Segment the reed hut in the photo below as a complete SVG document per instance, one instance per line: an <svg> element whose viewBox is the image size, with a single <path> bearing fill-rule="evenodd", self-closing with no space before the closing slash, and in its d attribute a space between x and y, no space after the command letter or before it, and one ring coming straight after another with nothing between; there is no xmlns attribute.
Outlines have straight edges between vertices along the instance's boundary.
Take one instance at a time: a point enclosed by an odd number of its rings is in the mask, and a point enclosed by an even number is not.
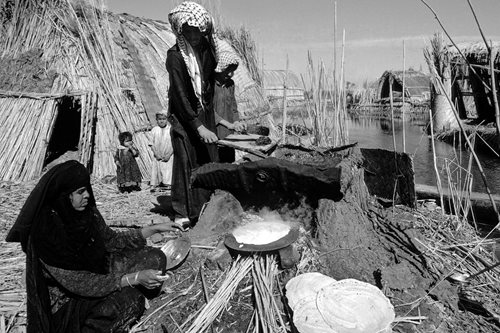
<svg viewBox="0 0 500 333"><path fill-rule="evenodd" d="M476 118L481 121L492 122L495 120L495 113L491 86L490 63L490 57L484 42L465 42L463 43L458 43L456 47L452 45L448 46L447 49L451 65L452 91L452 100L456 106L462 119L469 118ZM494 59L494 66L497 71L500 70L500 42L494 42L492 45L492 53L496 55ZM499 86L500 78L500 71L496 73L496 86Z"/></svg>
<svg viewBox="0 0 500 333"><path fill-rule="evenodd" d="M154 124L156 111L167 106L168 74L165 67L166 52L176 41L168 23L124 14L114 14L106 11L101 1L58 1L0 1L0 122L5 128L0 133L0 180L25 181L39 176L47 163L66 151L75 151L78 160L89 167L94 176L101 177L115 174L114 154L118 143L117 136L120 131L131 131L140 151L139 166L144 178L148 179L152 154L148 146L150 130ZM234 76L237 97L241 114L247 116L267 102L245 66L239 66ZM223 42L223 48L232 48L228 42Z"/></svg>
<svg viewBox="0 0 500 333"><path fill-rule="evenodd" d="M430 76L420 71L416 71L411 69L405 71L404 75L405 77L405 102L416 105L420 105L428 102L430 97ZM377 91L378 102L385 103L389 101L391 92L392 90L392 95L393 101L400 102L402 101L403 91L403 71L396 71L388 70L383 73L378 82L378 93Z"/></svg>
<svg viewBox="0 0 500 333"><path fill-rule="evenodd" d="M279 70L264 70L263 77L263 83L265 94L270 101L282 100L284 95L285 79L285 74L286 76L287 101L295 101L299 102L305 100L303 84L298 75L291 71Z"/></svg>

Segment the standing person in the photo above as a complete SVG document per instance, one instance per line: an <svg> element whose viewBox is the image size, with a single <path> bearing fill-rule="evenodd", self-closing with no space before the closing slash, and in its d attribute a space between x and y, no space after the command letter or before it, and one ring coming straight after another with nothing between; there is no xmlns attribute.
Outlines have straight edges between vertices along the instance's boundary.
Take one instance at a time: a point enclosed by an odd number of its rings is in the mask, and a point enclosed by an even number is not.
<svg viewBox="0 0 500 333"><path fill-rule="evenodd" d="M118 147L114 157L115 163L117 167L117 183L119 191L123 193L126 192L139 191L141 190L140 186L142 178L136 158L140 154L133 142L133 135L129 132L121 132L118 137L120 144Z"/></svg>
<svg viewBox="0 0 500 333"><path fill-rule="evenodd" d="M156 187L170 189L172 180L173 154L173 150L170 135L171 126L168 122L168 110L162 110L156 113L156 117L157 125L151 131L151 143L149 144L153 152L154 156L153 165L152 163L151 179L150 183L153 187L152 192Z"/></svg>
<svg viewBox="0 0 500 333"><path fill-rule="evenodd" d="M176 43L167 53L166 65L169 75L169 111L171 115L170 120L172 127L171 133L174 155L172 189L172 205L176 215L175 222L187 227L197 222L203 204L208 201L211 193L207 190L198 188L192 188L190 182L192 170L207 163L218 161L217 142L215 117L213 107L214 71L216 64L215 56L217 47L212 36L213 31L211 15L200 5L193 2L183 2L170 12L168 18L176 38Z"/></svg>
<svg viewBox="0 0 500 333"><path fill-rule="evenodd" d="M223 139L234 131L240 132L246 129L246 124L239 121L239 116L235 94L235 86L232 77L239 64L239 60L235 54L228 51L224 51L219 54L217 66L215 70L214 109L216 113L217 135L219 139ZM235 161L235 149L228 147L219 147L218 149L220 162L231 163Z"/></svg>
<svg viewBox="0 0 500 333"><path fill-rule="evenodd" d="M108 227L97 209L90 181L90 175L84 166L77 161L71 160L55 166L43 175L27 199L6 238L7 242L20 242L26 255L27 333L42 333L125 332L143 314L145 307L145 296L156 297L161 291L161 286L166 267L166 257L161 250L146 246L146 238L158 233L174 231L179 227L173 223L162 223L124 232L115 232Z"/></svg>

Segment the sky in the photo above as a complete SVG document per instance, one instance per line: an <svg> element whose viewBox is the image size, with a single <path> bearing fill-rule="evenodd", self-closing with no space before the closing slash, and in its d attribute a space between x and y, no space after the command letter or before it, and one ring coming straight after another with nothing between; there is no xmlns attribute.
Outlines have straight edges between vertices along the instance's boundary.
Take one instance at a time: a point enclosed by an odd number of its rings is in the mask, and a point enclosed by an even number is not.
<svg viewBox="0 0 500 333"><path fill-rule="evenodd" d="M366 81L376 80L386 70L401 70L403 66L403 40L405 45L405 57L406 69L410 68L428 70L423 55L423 50L434 33L443 32L432 12L419 0L337 0L337 33L334 32L334 0L204 0L203 4L223 20L224 24L237 28L243 25L254 38L265 69L286 69L287 56L289 60L289 69L300 75L307 73L308 52L311 52L315 68L322 61L329 70L333 67L334 35L336 35L337 70L339 69L342 56L342 35L345 30L344 69L346 79L359 85ZM466 0L424 0L432 7L455 42L481 40L480 34L469 6ZM110 11L166 21L168 13L180 0L104 0ZM500 0L470 0L487 40L500 41Z"/></svg>

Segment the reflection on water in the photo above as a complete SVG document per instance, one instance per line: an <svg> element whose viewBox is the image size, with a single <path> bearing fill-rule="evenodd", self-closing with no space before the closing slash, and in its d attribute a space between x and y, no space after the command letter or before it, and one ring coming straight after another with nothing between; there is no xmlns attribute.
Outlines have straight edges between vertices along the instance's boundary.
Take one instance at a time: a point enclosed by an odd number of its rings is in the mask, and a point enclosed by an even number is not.
<svg viewBox="0 0 500 333"><path fill-rule="evenodd" d="M436 180L433 164L433 158L431 140L424 132L425 124L416 122L405 122L406 152L413 156L416 182L435 186ZM350 142L358 142L360 147L373 148L381 148L393 151L392 125L390 120L364 117L352 117L348 119L349 137ZM464 179L470 155L465 149L455 149L452 145L435 140L437 158L442 180L448 179L444 166L448 160L453 167L457 161L465 170L455 167L454 174L454 182L459 183L458 179ZM487 179L489 188L492 193L500 194L500 159L482 154L478 154L480 160ZM403 151L403 121L395 120L394 130L396 139L397 151ZM477 167L473 161L472 175L473 176L473 191L484 192L484 185Z"/></svg>

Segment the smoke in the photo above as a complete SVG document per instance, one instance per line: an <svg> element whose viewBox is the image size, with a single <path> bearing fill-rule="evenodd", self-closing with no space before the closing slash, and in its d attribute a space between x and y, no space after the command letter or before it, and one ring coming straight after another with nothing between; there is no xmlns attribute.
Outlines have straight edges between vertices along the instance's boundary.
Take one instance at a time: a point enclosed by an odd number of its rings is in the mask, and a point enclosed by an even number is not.
<svg viewBox="0 0 500 333"><path fill-rule="evenodd" d="M247 211L248 219L254 222L274 222L295 223L300 223L307 231L313 223L315 216L315 208L308 203L306 197L303 197L295 203L287 203L276 209L272 209L268 207L264 207Z"/></svg>

